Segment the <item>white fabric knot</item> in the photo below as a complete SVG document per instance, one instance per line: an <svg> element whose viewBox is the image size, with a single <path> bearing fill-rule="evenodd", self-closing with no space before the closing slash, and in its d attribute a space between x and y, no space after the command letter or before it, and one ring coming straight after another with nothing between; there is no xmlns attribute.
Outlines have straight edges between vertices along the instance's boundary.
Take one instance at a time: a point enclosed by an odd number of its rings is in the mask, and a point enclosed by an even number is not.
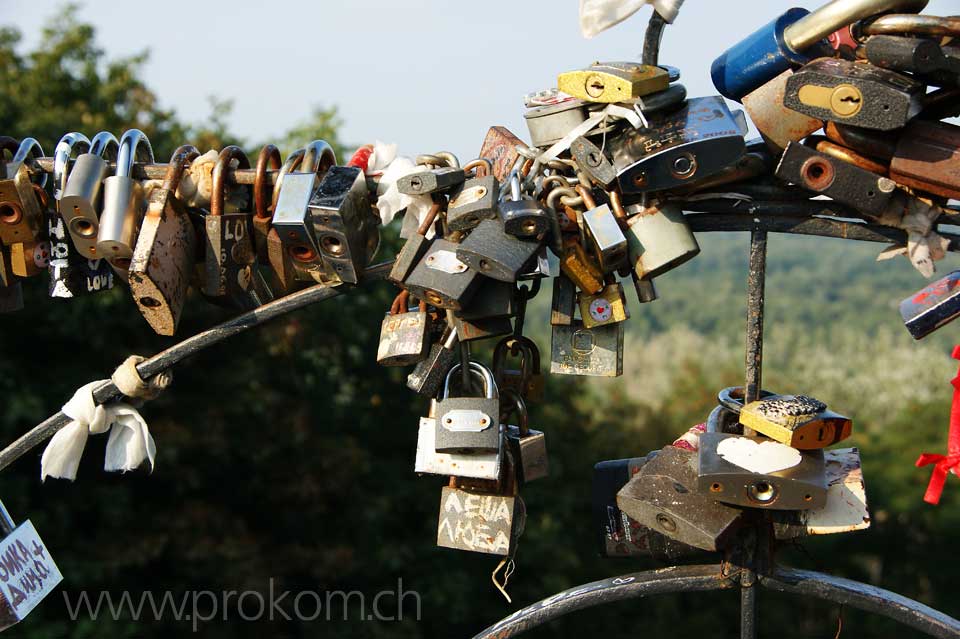
<svg viewBox="0 0 960 639"><path fill-rule="evenodd" d="M41 460L41 480L49 476L74 480L89 435L110 432L106 447L104 470L127 472L137 468L146 460L152 472L155 462L156 446L147 424L136 408L124 402L113 402L100 406L94 400L93 391L108 380L99 380L82 386L62 408L62 412L72 420L69 424L54 434L44 451ZM135 368L145 358L130 355L114 373L111 379L124 395L132 397L152 398L169 385L173 377L167 370L144 381Z"/></svg>
<svg viewBox="0 0 960 639"><path fill-rule="evenodd" d="M412 196L400 193L396 184L400 178L424 169L408 157L402 156L394 156L389 164L382 168L383 173L379 180L378 195L376 205L380 214L382 225L389 225L397 213L404 209L412 209L416 211L419 220L422 221L432 204L432 199L428 196Z"/></svg>

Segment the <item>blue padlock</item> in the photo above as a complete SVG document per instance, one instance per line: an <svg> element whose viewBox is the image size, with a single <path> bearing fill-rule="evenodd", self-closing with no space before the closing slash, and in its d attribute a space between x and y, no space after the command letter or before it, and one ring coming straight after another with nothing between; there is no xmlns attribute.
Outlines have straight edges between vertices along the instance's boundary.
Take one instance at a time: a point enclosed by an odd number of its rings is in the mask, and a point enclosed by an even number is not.
<svg viewBox="0 0 960 639"><path fill-rule="evenodd" d="M808 15L809 11L802 8L792 8L729 49L720 56L712 63L711 74L714 85L721 94L728 98L739 102L745 96L794 65L801 65L811 60L809 56L793 51L788 45L784 37L784 31L791 25Z"/></svg>

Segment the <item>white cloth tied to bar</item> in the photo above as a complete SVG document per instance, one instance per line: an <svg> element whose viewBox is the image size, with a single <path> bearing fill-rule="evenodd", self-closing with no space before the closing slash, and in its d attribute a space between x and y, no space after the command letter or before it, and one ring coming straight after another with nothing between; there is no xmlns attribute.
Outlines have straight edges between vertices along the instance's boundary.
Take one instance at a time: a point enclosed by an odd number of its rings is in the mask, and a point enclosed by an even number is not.
<svg viewBox="0 0 960 639"><path fill-rule="evenodd" d="M675 20L684 0L580 0L579 7L579 16L581 31L584 37L591 38L625 20L630 17L647 4L652 4L657 12L663 17L666 22L671 23Z"/></svg>
<svg viewBox="0 0 960 639"><path fill-rule="evenodd" d="M146 459L153 470L156 453L156 445L146 422L137 409L129 404L117 401L98 406L93 396L93 391L108 380L97 380L79 388L61 410L72 420L51 438L41 458L41 480L51 477L75 480L78 467L89 435L110 432L106 447L104 470L109 471L128 471L138 468ZM169 385L172 378L168 372L161 373L144 382L136 371L136 366L143 358L131 355L114 373L112 380L124 395L132 397L152 398Z"/></svg>

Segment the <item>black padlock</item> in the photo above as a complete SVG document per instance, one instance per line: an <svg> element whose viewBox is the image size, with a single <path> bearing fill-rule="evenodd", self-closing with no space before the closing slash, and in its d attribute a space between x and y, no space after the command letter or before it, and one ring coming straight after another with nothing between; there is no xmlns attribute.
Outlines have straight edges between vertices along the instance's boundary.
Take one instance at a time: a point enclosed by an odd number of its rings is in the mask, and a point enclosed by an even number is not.
<svg viewBox="0 0 960 639"><path fill-rule="evenodd" d="M505 233L503 226L498 220L482 220L456 250L456 254L459 259L482 275L505 282L515 282L519 274L535 254L540 246L540 242L521 239Z"/></svg>
<svg viewBox="0 0 960 639"><path fill-rule="evenodd" d="M470 374L480 377L484 393L482 397L469 396L451 397L451 382L454 375L460 368L460 364L454 365L447 374L442 395L438 401L437 410L435 448L437 452L496 452L500 447L500 402L496 385L491 371L480 363L470 361Z"/></svg>
<svg viewBox="0 0 960 639"><path fill-rule="evenodd" d="M441 206L439 202L434 202L423 221L414 227L414 231L407 237L406 241L398 253L387 279L397 285L401 287L409 275L421 260L431 244L432 239L427 239L426 235L438 216ZM415 214L412 218L409 210L403 222L406 227L406 219L416 219Z"/></svg>
<svg viewBox="0 0 960 639"><path fill-rule="evenodd" d="M470 321L484 319L513 317L517 311L515 301L516 287L511 283L487 278L483 278L476 292L468 304L454 313L457 318Z"/></svg>
<svg viewBox="0 0 960 639"><path fill-rule="evenodd" d="M498 216L497 209L497 202L499 195L499 185L495 177L489 175L482 177L476 177L468 180L457 190L451 196L447 212L447 226L450 231L464 231L474 228L484 219L492 219Z"/></svg>
<svg viewBox="0 0 960 639"><path fill-rule="evenodd" d="M418 362L412 372L408 375L406 384L409 389L421 395L433 398L438 394L449 371L459 359L458 336L455 330L448 328L438 341L432 344L426 358Z"/></svg>
<svg viewBox="0 0 960 639"><path fill-rule="evenodd" d="M432 242L422 258L402 284L413 296L439 308L459 310L469 303L481 282L480 274L458 258L457 251L459 245L444 239L437 239Z"/></svg>

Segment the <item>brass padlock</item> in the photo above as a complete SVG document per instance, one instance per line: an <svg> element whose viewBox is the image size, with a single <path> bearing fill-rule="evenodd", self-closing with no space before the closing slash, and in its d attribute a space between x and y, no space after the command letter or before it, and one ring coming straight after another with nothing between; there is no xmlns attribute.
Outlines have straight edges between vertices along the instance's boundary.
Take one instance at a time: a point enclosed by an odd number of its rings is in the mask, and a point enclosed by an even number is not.
<svg viewBox="0 0 960 639"><path fill-rule="evenodd" d="M624 102L667 89L669 85L669 75L666 70L656 66L639 64L632 62L595 62L586 68L559 74L557 81L559 90L576 98L592 102L609 103Z"/></svg>
<svg viewBox="0 0 960 639"><path fill-rule="evenodd" d="M376 362L385 366L405 366L414 364L426 357L429 347L429 319L426 303L421 300L416 311L410 311L408 307L409 291L401 291L394 300L391 309L382 322Z"/></svg>
<svg viewBox="0 0 960 639"><path fill-rule="evenodd" d="M501 390L510 390L519 394L526 402L540 402L544 401L545 385L545 378L541 370L540 353L535 343L527 337L520 335L513 335L498 342L494 350L493 361L493 369L495 381ZM508 353L515 356L520 355L520 369L506 369L506 360Z"/></svg>
<svg viewBox="0 0 960 639"><path fill-rule="evenodd" d="M852 421L848 418L828 410L824 402L802 395L777 395L746 404L740 412L740 423L772 439L798 449L821 449L839 442L850 436L852 429Z"/></svg>
<svg viewBox="0 0 960 639"><path fill-rule="evenodd" d="M533 481L548 476L549 472L548 458L544 432L529 428L529 416L526 404L520 394L511 389L505 389L501 394L505 401L501 418L508 417L512 413L516 415L518 421L517 426L507 425L504 418L506 440L513 452L513 456L517 464L518 479L521 484Z"/></svg>
<svg viewBox="0 0 960 639"><path fill-rule="evenodd" d="M589 257L581 244L574 238L565 238L563 252L560 258L560 269L579 289L589 294L595 294L601 291L604 286L603 275L596 263Z"/></svg>
<svg viewBox="0 0 960 639"><path fill-rule="evenodd" d="M593 296L582 292L579 296L579 308L584 327L593 328L626 321L630 316L625 299L623 289L621 284L614 282L606 286L598 293Z"/></svg>
<svg viewBox="0 0 960 639"><path fill-rule="evenodd" d="M37 199L30 173L29 163L45 155L41 147L35 138L25 138L19 144L10 162L5 164L3 178L0 182L0 242L9 247L17 243L38 241L44 221L43 212ZM41 187L45 185L47 175L41 171ZM14 141L8 138L6 149Z"/></svg>
<svg viewBox="0 0 960 639"><path fill-rule="evenodd" d="M59 210L76 249L85 258L93 260L101 257L96 248L100 222L100 214L103 204L103 184L110 171L110 161L118 159L119 144L115 136L108 131L101 131L91 140L89 152L79 156L68 176L59 204Z"/></svg>
<svg viewBox="0 0 960 639"><path fill-rule="evenodd" d="M139 311L157 334L169 336L174 334L179 322L196 260L198 242L195 228L176 193L187 164L200 156L199 151L191 145L183 145L176 150L170 160L162 185L151 193L130 265L128 276L131 293Z"/></svg>
<svg viewBox="0 0 960 639"><path fill-rule="evenodd" d="M103 209L97 232L96 255L107 260L117 274L125 281L142 220L145 205L142 185L132 177L133 167L136 160L148 163L154 163L153 150L146 135L138 129L128 129L120 138L115 175L103 179Z"/></svg>

